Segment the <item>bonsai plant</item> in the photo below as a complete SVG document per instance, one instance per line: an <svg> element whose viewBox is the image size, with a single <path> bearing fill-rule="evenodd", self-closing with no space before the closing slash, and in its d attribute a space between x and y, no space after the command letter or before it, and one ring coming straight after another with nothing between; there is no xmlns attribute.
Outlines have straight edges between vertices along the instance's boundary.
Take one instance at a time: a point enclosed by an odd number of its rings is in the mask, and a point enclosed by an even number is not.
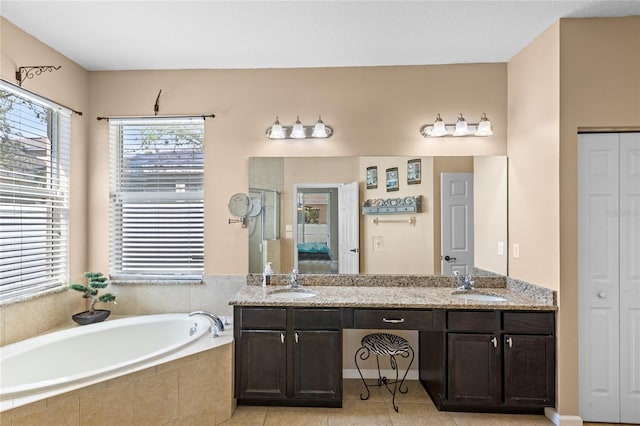
<svg viewBox="0 0 640 426"><path fill-rule="evenodd" d="M87 280L87 285L77 284L71 284L68 286L72 289L83 293L83 298L87 299L91 299L89 310L72 315L72 319L82 325L103 321L110 315L110 311L106 310L94 309L97 302L107 303L112 302L116 303L116 296L110 293L106 293L99 296L100 290L106 288L109 284L101 272L87 272L83 275Z"/></svg>

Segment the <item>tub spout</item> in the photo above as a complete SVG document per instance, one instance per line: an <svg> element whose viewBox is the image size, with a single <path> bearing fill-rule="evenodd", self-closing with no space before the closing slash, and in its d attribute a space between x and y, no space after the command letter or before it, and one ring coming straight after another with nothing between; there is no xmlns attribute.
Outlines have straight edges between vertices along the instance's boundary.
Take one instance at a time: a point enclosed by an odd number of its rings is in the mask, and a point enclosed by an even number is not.
<svg viewBox="0 0 640 426"><path fill-rule="evenodd" d="M197 315L201 315L205 316L210 319L212 324L211 329L213 332L212 337L218 337L218 331L224 331L224 324L222 320L216 315L209 312L203 311L194 311L190 313L189 312L189 316Z"/></svg>

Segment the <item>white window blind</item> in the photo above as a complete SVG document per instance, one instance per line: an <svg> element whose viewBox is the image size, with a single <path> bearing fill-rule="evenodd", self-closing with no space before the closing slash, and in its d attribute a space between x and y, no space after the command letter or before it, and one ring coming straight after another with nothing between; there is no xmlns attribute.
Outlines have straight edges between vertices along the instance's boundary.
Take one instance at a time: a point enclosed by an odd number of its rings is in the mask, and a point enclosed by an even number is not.
<svg viewBox="0 0 640 426"><path fill-rule="evenodd" d="M179 119L149 118L151 119L110 120L110 274L112 279L202 279L204 252L203 154L204 136L204 122L203 118Z"/></svg>
<svg viewBox="0 0 640 426"><path fill-rule="evenodd" d="M0 302L40 292L67 284L68 279L68 244L70 133L71 120L70 111L11 85L0 82Z"/></svg>

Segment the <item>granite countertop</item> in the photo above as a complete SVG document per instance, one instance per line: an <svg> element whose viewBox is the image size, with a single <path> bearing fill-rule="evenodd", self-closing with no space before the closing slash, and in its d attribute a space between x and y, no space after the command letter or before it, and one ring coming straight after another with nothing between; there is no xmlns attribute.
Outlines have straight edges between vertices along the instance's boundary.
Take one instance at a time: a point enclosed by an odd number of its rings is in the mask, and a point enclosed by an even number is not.
<svg viewBox="0 0 640 426"><path fill-rule="evenodd" d="M539 293L520 288L477 288L474 292L502 296L508 300L500 302L492 301L465 300L453 294L456 289L452 287L434 286L395 286L391 285L375 286L355 286L331 285L303 286L304 289L312 291L318 295L313 297L298 299L282 297L275 298L269 294L275 290L284 288L284 286L275 285L264 288L258 285L248 285L230 300L229 305L248 306L275 306L376 308L467 309L537 310L545 311L558 310L552 297L546 292Z"/></svg>

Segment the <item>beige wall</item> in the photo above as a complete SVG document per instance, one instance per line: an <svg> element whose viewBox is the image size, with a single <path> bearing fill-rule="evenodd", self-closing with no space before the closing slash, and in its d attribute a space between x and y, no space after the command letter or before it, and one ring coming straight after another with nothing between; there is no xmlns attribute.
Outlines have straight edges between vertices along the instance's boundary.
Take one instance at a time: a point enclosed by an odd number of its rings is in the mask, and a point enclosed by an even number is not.
<svg viewBox="0 0 640 426"><path fill-rule="evenodd" d="M384 157L364 157L360 159L360 179L362 191L360 200L383 198L381 199L411 196L422 196L422 212L396 215L361 215L361 273L374 274L392 274L396 273L419 274L434 274L433 255L434 248L432 243L434 231L433 210L433 157L421 157L421 184L407 185L407 161L418 157ZM386 192L386 168L398 167L399 191ZM378 166L378 189L366 189L366 169L370 166ZM383 223L387 220L407 220L412 216L416 218L414 227L408 223ZM382 250L374 250L373 238L382 240ZM377 217L380 221L378 225L372 223L372 219Z"/></svg>
<svg viewBox="0 0 640 426"><path fill-rule="evenodd" d="M507 158L502 156L486 156L484 157L475 157L473 161L474 185L474 265L479 268L500 274L507 275L507 215ZM502 243L503 251L501 256L498 251L498 243Z"/></svg>
<svg viewBox="0 0 640 426"><path fill-rule="evenodd" d="M578 356L578 324L577 201L577 128L582 127L640 127L640 16L627 18L609 19L564 19L560 21L560 144L559 148L560 162L559 206L560 238L560 277L559 355L559 409L562 414L576 414L578 410L578 366L576 361Z"/></svg>
<svg viewBox="0 0 640 426"><path fill-rule="evenodd" d="M86 193L87 189L86 175L88 146L87 133L90 118L88 97L89 73L56 51L43 44L4 19L0 17L0 74L3 79L16 84L15 73L18 67L36 64L62 66L60 70L46 73L24 82L23 88L84 113L84 116L72 115L72 122L70 210L70 277L74 280L79 280L88 267L87 247L88 233ZM0 344L7 344L42 332L67 321L72 313L82 310L85 301L76 293L72 294L66 291L44 298L7 306L0 307ZM39 314L36 321L33 313Z"/></svg>
<svg viewBox="0 0 640 426"><path fill-rule="evenodd" d="M94 115L129 115L152 114L154 101L159 89L163 90L160 102L160 114L215 113L218 117L206 121L205 165L206 169L205 274L244 274L247 270L247 245L246 230L227 224L227 199L234 193L247 191L247 157L259 156L312 157L384 155L424 156L437 155L489 155L506 154L506 63L432 66L311 69L102 72L91 73L91 133L89 214L93 223L89 262L97 268L106 269L108 262L104 241L108 241L107 217L108 205L107 123L93 120ZM455 138L424 139L418 133L420 126L433 120L436 112L453 121L458 112L464 112L469 120L485 111L492 120L495 135L487 138ZM284 124L292 123L298 114L304 123L313 123L319 114L335 131L334 136L327 140L311 141L269 141L263 134L277 114Z"/></svg>
<svg viewBox="0 0 640 426"><path fill-rule="evenodd" d="M559 153L559 59L559 24L555 23L518 54L508 64L508 98L509 124L508 128L509 188L509 276L558 290L559 286ZM520 258L513 258L513 244L519 244Z"/></svg>

